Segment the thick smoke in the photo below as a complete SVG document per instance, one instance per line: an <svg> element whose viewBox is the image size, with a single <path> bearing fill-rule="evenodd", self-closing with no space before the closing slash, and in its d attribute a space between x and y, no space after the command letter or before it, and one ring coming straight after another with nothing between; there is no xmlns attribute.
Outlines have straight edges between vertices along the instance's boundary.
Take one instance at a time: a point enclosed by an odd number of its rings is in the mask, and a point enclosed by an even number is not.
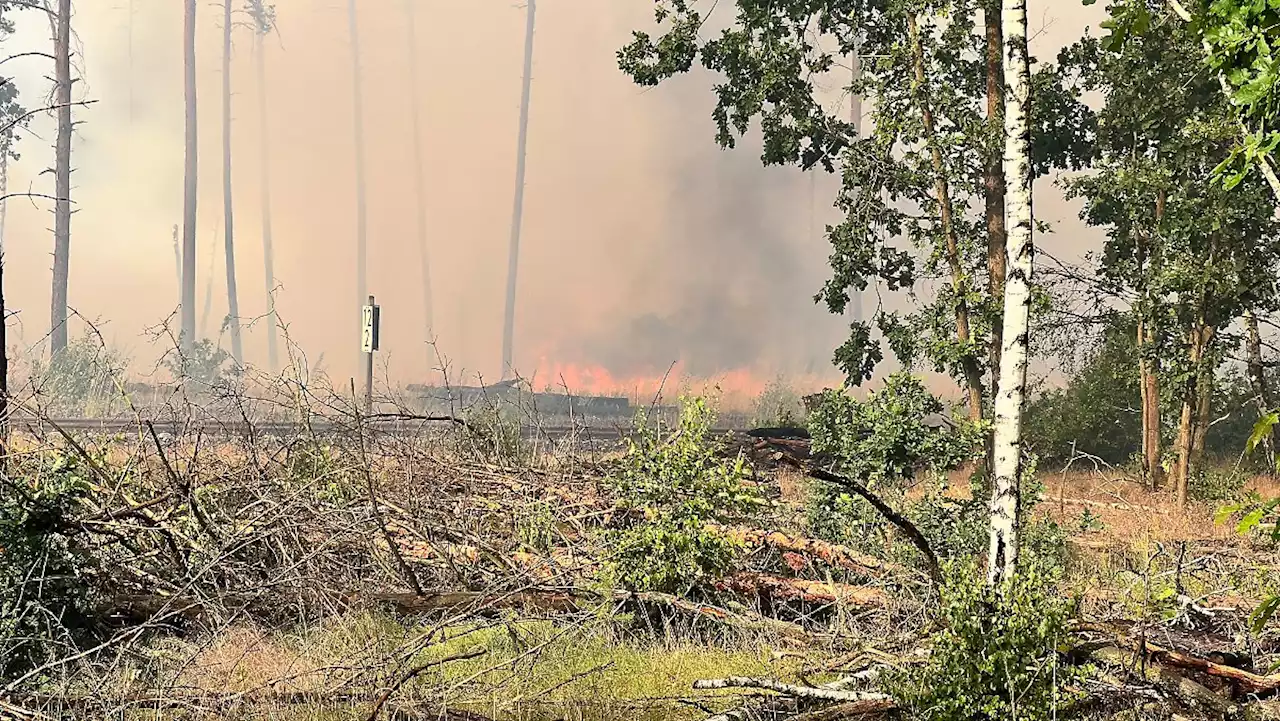
<svg viewBox="0 0 1280 721"><path fill-rule="evenodd" d="M652 0L593 2L546 0L539 5L516 336L516 365L525 368L544 361L601 365L617 375L659 372L674 360L696 375L746 367L757 373L823 371L846 326L810 300L825 277L826 243L817 235L830 216L831 179L818 182L817 227L811 235L809 179L790 169L761 169L752 139L733 152L714 147L709 77L696 73L654 90L639 89L617 70L615 54L633 29L651 27ZM182 182L182 3L166 0L79 0L74 22L81 78L75 96L97 102L76 109L70 304L145 367L156 354L145 331L173 314L177 301L171 228L180 221ZM457 371L497 378L519 94L523 8L509 3L417 1L418 77L438 349ZM266 43L278 309L292 342L341 380L354 373L355 226L350 62L345 2L277 0L280 34ZM383 307L382 361L393 380L430 377L436 356L425 340L416 239L404 5L398 0L360 0L369 186L369 286ZM267 300L259 228L258 147L251 30L236 30L233 72L238 274L247 359L265 365ZM198 54L201 144L197 298L213 283L210 334L226 310L220 243L220 11L216 4L200 3ZM20 312L15 329L24 345L37 345L47 331L51 210L39 200L10 202L6 232L7 300ZM52 124L41 117L21 143L22 161L11 167L10 190L51 191ZM51 71L34 55L8 64L29 106L40 107ZM48 22L32 12L15 14L19 27L6 52L49 51ZM1081 23L1063 21L1048 32L1070 39Z"/></svg>

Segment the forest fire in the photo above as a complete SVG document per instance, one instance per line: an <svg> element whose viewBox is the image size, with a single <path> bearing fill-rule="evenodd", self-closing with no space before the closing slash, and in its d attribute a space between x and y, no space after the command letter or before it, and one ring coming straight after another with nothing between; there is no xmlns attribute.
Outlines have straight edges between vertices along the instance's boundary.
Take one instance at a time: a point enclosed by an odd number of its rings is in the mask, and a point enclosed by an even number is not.
<svg viewBox="0 0 1280 721"><path fill-rule="evenodd" d="M587 396L622 396L637 400L648 400L659 397L670 402L682 394L700 394L715 397L723 407L746 409L773 384L785 385L798 393L812 392L837 384L839 380L811 375L772 375L748 368L733 369L710 376L696 376L685 373L682 362L673 363L667 371L627 375L615 374L600 365L550 361L544 358L538 363L534 372L526 378L535 389Z"/></svg>

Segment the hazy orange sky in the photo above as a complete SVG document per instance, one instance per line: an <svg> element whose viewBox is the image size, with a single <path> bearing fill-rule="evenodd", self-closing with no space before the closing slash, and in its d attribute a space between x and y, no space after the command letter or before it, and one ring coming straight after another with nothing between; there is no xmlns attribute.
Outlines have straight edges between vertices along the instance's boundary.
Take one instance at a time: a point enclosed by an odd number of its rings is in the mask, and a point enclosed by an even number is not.
<svg viewBox="0 0 1280 721"><path fill-rule="evenodd" d="M515 360L522 370L550 361L600 365L620 377L645 374L680 359L689 371L706 374L746 367L757 375L826 373L847 325L810 301L826 277L827 243L810 230L809 180L791 169L760 169L755 148L724 152L714 146L708 77L686 77L651 91L636 87L616 69L615 53L634 29L651 27L652 0L540 0L538 11ZM78 0L74 20L80 82L74 94L95 104L76 110L70 304L144 365L156 354L145 331L176 311L177 285L171 229L182 213L182 4L179 0ZM523 5L479 0L407 0L416 3L419 89L438 345L456 367L498 377L524 24ZM355 364L353 155L350 57L345 0L278 0L279 36L268 40L269 116L279 312L294 341L338 378L354 374ZM369 286L383 307L382 355L392 377L408 381L428 376L414 210L404 0L358 0L365 101L369 215ZM199 10L200 175L198 297L202 304L213 267L213 302L207 329L212 334L225 312L220 157L221 7L201 0ZM261 249L257 113L250 29L236 28L233 64L237 261L242 316L260 316L267 308ZM42 201L10 201L6 234L6 301L19 313L11 323L25 350L47 333L53 214ZM1072 0L1031 0L1033 52L1046 59L1100 18L1101 10ZM10 191L52 192L52 121L42 116L20 142L21 161L11 168ZM1045 244L1076 252L1095 243L1052 187L1039 192L1037 214L1061 227ZM31 108L48 94L51 63L32 56L7 63ZM49 51L49 26L40 13L23 12L7 52ZM266 335L260 323L245 332L248 361L266 364ZM819 179L818 223L829 220L830 179Z"/></svg>

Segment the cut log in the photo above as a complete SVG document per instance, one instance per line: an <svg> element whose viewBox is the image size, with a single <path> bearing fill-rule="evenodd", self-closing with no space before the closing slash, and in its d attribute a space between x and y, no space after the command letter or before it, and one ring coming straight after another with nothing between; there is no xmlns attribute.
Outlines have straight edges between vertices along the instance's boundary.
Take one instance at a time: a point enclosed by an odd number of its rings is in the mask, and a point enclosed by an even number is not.
<svg viewBox="0 0 1280 721"><path fill-rule="evenodd" d="M863 607L882 607L888 604L888 595L881 589L838 583L831 583L801 579L787 578L760 573L739 573L716 582L715 587L719 590L750 596L754 595L780 601L799 601L818 604L840 603Z"/></svg>

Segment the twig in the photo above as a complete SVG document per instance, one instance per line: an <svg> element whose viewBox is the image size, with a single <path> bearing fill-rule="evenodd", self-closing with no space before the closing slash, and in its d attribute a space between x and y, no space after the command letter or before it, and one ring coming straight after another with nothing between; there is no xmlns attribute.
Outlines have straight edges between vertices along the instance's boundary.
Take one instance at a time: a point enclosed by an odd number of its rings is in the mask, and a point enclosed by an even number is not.
<svg viewBox="0 0 1280 721"><path fill-rule="evenodd" d="M487 653L486 649L475 649L427 662L411 669L404 674L378 698L365 721L375 721L381 710L393 694L409 681L434 667L452 662L476 658Z"/></svg>

